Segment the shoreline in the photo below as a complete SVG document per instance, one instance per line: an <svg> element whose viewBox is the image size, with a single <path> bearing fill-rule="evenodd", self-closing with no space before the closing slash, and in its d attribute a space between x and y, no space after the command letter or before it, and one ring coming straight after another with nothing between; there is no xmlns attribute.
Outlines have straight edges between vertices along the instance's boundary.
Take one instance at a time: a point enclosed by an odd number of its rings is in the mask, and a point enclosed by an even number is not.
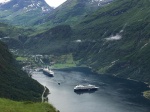
<svg viewBox="0 0 150 112"><path fill-rule="evenodd" d="M62 102L59 102L59 97L56 97L60 95L58 94L55 95L55 92L59 92L59 90L63 90L64 90L64 86L62 89L59 89L62 87L56 84L54 84L54 86L49 84L48 86L47 82L46 84L42 82L46 82L44 81L48 82L46 81L50 79L48 79L44 77L44 80L40 81L40 80L43 76L40 75L44 75L42 74L39 75L41 76L37 78L42 84L46 86L52 91L49 91L53 93L49 95L51 96L47 96L49 97L49 102L47 103L51 103L55 105L55 107L61 110L61 107L59 107L60 103L63 104ZM82 71L85 75L81 75L83 76L83 80L86 74L87 73L90 71L92 72L91 69L90 69L86 67L86 69L83 69L80 67L73 67L71 70L71 68L67 68L69 69L66 71L62 71L62 73L59 71L53 71L56 72L57 75L58 73L65 76L66 77L68 77L69 76L70 78L70 73L66 73L68 74L64 73L68 71L68 70L71 71L74 69L73 68L81 68L81 69L76 69L74 70L78 73L79 72L75 70L80 70L82 69L84 71ZM140 89L140 90L132 94L131 93L131 97L132 99L132 95L135 100L137 99L137 101L139 97L139 102L142 98L142 101L146 101L150 102L148 101L150 100L145 99L142 95L141 93L143 89ZM128 82L127 83L131 81L126 81L122 80L118 81L120 80L118 79L115 80L115 77L111 79L111 80L120 82L125 82L124 83ZM138 97L136 99L134 98L134 94L136 95L137 93ZM65 79L67 82L68 78L63 78L61 75L61 79ZM97 77L99 77L98 79L101 80L101 76L100 76L97 74ZM52 87L53 88L58 89L57 91L53 91ZM96 74L93 74L93 77L97 79L96 76ZM105 77L106 76L102 76L102 80L103 78L106 79L107 77L107 76ZM92 79L91 80L93 79L92 76L92 74L90 73L89 73ZM69 90L68 88L66 91L70 91L70 86L69 88L68 86ZM53 82L58 81L56 80L52 80L54 81L50 83L55 83ZM70 83L66 83L69 84L75 84L71 82L68 82ZM61 94L64 95L65 95L66 92L65 92L63 93ZM102 96L100 92L100 96L98 97L101 97ZM97 83L99 84L100 83L98 82L94 84L98 84ZM65 100L62 99L63 103ZM106 80L106 82L109 81L109 80ZM59 78L58 76L58 80L59 80L60 80ZM71 79L75 79L73 78L71 77ZM45 88L43 88L42 93L44 89ZM114 92L117 90L113 90ZM72 101L70 104L72 105ZM112 77L111 75L110 79L111 78ZM121 86L120 86L121 88L123 87ZM144 103L142 102L143 104L144 106ZM77 77L80 78L82 77ZM88 84L88 79L87 82ZM132 85L132 80L131 83ZM118 84L117 82L115 83ZM114 85L109 85L112 86ZM94 99L93 101L95 102ZM84 72L85 70L85 74ZM57 77L55 78L57 79ZM113 84L112 82L111 84ZM136 87L138 87L137 85ZM143 87L145 87L144 85ZM109 75L108 77L109 78ZM76 81L75 82L76 84ZM134 85L134 82L133 83ZM101 83L100 84L101 86ZM138 83L137 84L138 86ZM133 89L134 91L134 88ZM72 95L72 92L71 93ZM105 95L105 92L104 93ZM78 94L77 95L78 97Z"/></svg>
<svg viewBox="0 0 150 112"><path fill-rule="evenodd" d="M47 103L52 106L55 110L56 112L60 112L61 111L57 110L57 108L52 105L48 100L49 100L48 97L49 94L51 94L50 90L49 89L49 88L42 84L38 81L41 85L43 85L44 90L43 91L42 95L41 96L41 103Z"/></svg>
<svg viewBox="0 0 150 112"><path fill-rule="evenodd" d="M44 90L41 97L42 99L42 104L44 102L48 102L48 95L50 94L49 89L45 86L44 85Z"/></svg>
<svg viewBox="0 0 150 112"><path fill-rule="evenodd" d="M54 68L54 70L61 70L65 69L63 70L77 68L77 69L80 68L87 68L88 69L93 73L97 73L99 75L103 75L105 74L101 74L95 71L95 72L93 70L91 67L81 66L76 66L72 67L60 68ZM148 88L150 88L150 84L146 82L143 82L129 78L124 78L116 76L112 74L106 74L104 75L109 75L114 77L128 80L136 82L137 82L141 83L139 82L146 84ZM149 100L150 100L150 89L146 90L142 92L141 92L143 97Z"/></svg>

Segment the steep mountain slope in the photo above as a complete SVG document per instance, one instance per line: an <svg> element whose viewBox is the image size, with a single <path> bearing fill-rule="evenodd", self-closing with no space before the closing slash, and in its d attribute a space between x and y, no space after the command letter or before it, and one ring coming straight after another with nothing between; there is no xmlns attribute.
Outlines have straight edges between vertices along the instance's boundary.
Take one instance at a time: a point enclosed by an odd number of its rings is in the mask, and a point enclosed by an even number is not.
<svg viewBox="0 0 150 112"><path fill-rule="evenodd" d="M38 33L29 37L32 37L28 39L25 43L24 48L27 49L31 49L28 51L39 53L52 53L52 52L57 54L56 48L58 50L62 49L61 50L61 52L66 52L71 51L75 49L75 45L74 47L69 46L67 50L65 47L67 47L68 43L71 39L72 29L70 26L72 26L76 24L81 21L82 18L88 14L89 14L98 9L98 8L106 5L113 1L114 0L67 0L66 2L51 12L46 19L43 19L38 22L39 23L43 23L43 25L39 25L38 28L41 29L41 27L45 27L43 28L47 30L40 32L42 33L38 32ZM51 29L48 29L52 27L52 26L57 26ZM68 25L64 25L65 24L70 24ZM59 44L57 47L57 43ZM61 39L59 38L62 37ZM62 23L63 25L61 25ZM55 41L54 39L55 37ZM40 49L37 49L38 48Z"/></svg>
<svg viewBox="0 0 150 112"><path fill-rule="evenodd" d="M78 22L85 16L98 9L98 8L110 3L111 2L114 0L67 0L67 1L57 8L50 13L45 19L40 21L41 22L46 23L42 26L46 27L44 26L55 26L61 24L68 24L73 25Z"/></svg>
<svg viewBox="0 0 150 112"><path fill-rule="evenodd" d="M58 54L62 53L60 54L66 53L68 52L68 48L67 50L66 48L69 43L71 39L72 31L71 27L68 25L61 25L57 26L48 30L44 31L44 32L33 35L32 34L26 42L25 41L24 48L30 53L40 53L45 54L50 53L54 54Z"/></svg>
<svg viewBox="0 0 150 112"><path fill-rule="evenodd" d="M22 71L21 71L19 67L15 61L12 56L9 52L6 46L1 41L0 44L0 97L7 98L14 100L21 100L21 101L25 100L36 101L40 101L41 99L41 95L43 91L44 88L36 81L35 81L28 77L28 75Z"/></svg>
<svg viewBox="0 0 150 112"><path fill-rule="evenodd" d="M28 35L34 32L34 30L30 29L25 29L21 28L6 24L2 23L0 23L0 40L4 42L8 45L9 48L14 49L22 49L23 47L24 42L28 39Z"/></svg>
<svg viewBox="0 0 150 112"><path fill-rule="evenodd" d="M53 8L46 4L47 3L43 0L9 0L11 1L1 4L0 5L0 21L8 22L12 24L20 25L24 25L26 26L35 24L39 24L41 23L35 23L40 19L41 19L41 17L47 14L53 10Z"/></svg>
<svg viewBox="0 0 150 112"><path fill-rule="evenodd" d="M113 0L69 0L53 11L48 14L50 14L47 19L42 19L45 17L44 15L40 16L40 11L36 13L34 12L34 14L29 14L34 11L37 11L37 9L40 9L42 1L38 0L18 1L20 0L11 0L11 1L4 4L1 4L1 11L3 14L0 16L4 19L2 20L7 20L12 21L13 24L24 25L30 26L32 24L36 24L36 25L44 22L48 22L41 26L41 25L37 26L37 28L40 29L40 32L38 31L37 37L38 36L38 38L40 34L39 34L41 31L43 35L43 32L42 27L48 31L45 32L49 31L49 26L50 28L54 25L61 24L66 24L66 23L70 24L74 24L78 22L86 15L96 10L100 7L105 5L111 2ZM39 45L38 44L40 41L33 39L37 36L26 36L28 35L35 32L31 29L27 29L27 30L19 28L19 29L14 27L15 28L10 28L11 30L10 32L9 27L13 27L11 26L8 26L6 27L0 24L1 29L1 34L5 34L6 35L2 37L2 41L6 43L9 47L10 48L21 49L25 47L25 48L29 48L33 42L38 46L45 46L39 43ZM12 15L12 16L7 13L3 13L6 11L9 12L13 12ZM24 15L23 11L25 11L25 14L30 15L28 16ZM28 37L32 37L34 38L32 39L28 38ZM37 47L33 46L32 49L36 48ZM29 10L27 13L25 10ZM8 18L8 14L10 17L12 18ZM14 32L14 35L12 35L12 32ZM38 17L36 15L37 13ZM45 48L48 49L48 48L49 47ZM50 11L46 12L47 13ZM7 14L6 16L4 15ZM40 17L40 19L38 18L39 17ZM25 42L25 46L24 44Z"/></svg>
<svg viewBox="0 0 150 112"><path fill-rule="evenodd" d="M58 54L69 53L73 53L75 60L80 60L80 65L85 64L90 67L95 71L99 73L103 73L112 74L115 76L137 80L150 83L150 78L149 74L150 72L149 68L150 58L149 47L150 47L149 43L150 31L149 33L150 25L150 1L146 0L115 0L114 2L101 8L92 14L86 15L83 20L79 24L72 27L68 25L61 25L34 35L31 35L29 39L25 43L25 48L33 53L41 53L45 54L50 53ZM80 7L86 2L81 1L77 1L71 3L74 4L64 8L65 10L61 13L54 13L55 15L54 22L55 25L65 21L65 22L70 21L67 23L75 23L72 21L77 21L77 19L67 19L69 17L73 18L81 14L77 13L72 13L73 11L77 12L86 7ZM69 13L67 8L71 8L77 5L81 8L76 8ZM61 8L64 4L55 10L57 10L61 12ZM57 16L57 14L62 14L61 16ZM65 3L65 4L69 3L69 0ZM79 2L79 5L75 4ZM70 14L75 14L73 16ZM52 22L50 25L54 23ZM81 15L83 14L84 10Z"/></svg>
<svg viewBox="0 0 150 112"><path fill-rule="evenodd" d="M69 36L64 35L60 38L56 38L62 34L62 30L59 29L60 25L55 28L55 33L52 33L52 29L44 33L33 36L35 40L39 37L39 42L35 41L34 46L38 42L39 50L34 49L34 52L38 52L42 49L40 53L66 53L70 52L74 54L74 60L80 60L80 64L85 64L91 67L95 71L99 73L105 73L112 74L116 76L126 78L142 81L150 83L150 78L149 74L150 72L149 68L150 58L149 47L150 47L149 43L150 31L149 33L150 25L150 2L146 0L117 0L110 4L101 8L97 11L90 15L86 16L84 20L80 23L72 28L70 27L71 32ZM30 42L30 49L34 48ZM52 37L56 37L53 40ZM64 45L59 44L60 42ZM68 31L66 29L66 34ZM42 40L40 43L40 38ZM60 28L63 29L63 27ZM54 43L57 42L59 43Z"/></svg>
<svg viewBox="0 0 150 112"><path fill-rule="evenodd" d="M81 60L80 62L92 67L96 71L100 73L109 73L119 77L122 77L142 81L150 83L150 77L149 73L150 73L149 67L150 59L150 43L149 45L150 33L149 31L150 27L150 1L146 0L117 0L108 6L102 8L86 18L86 19L76 26L76 29L74 39L80 39L81 41L79 49L75 54L76 60Z"/></svg>

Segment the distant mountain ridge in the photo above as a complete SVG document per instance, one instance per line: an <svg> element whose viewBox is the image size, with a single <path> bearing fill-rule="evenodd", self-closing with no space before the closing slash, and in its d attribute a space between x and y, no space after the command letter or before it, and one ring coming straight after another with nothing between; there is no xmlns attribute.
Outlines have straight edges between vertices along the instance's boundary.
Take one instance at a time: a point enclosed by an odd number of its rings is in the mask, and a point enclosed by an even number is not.
<svg viewBox="0 0 150 112"><path fill-rule="evenodd" d="M93 71L97 72L101 74L110 74L116 76L150 83L150 64L149 66L150 60L150 42L149 44L150 34L149 30L150 28L150 1L144 0L115 0L111 4L99 9L93 13L88 15L84 17L84 19L74 26L69 28L68 26L65 32L62 31L67 26L59 26L52 28L56 30L47 30L46 31L33 36L32 35L31 41L26 42L26 47L35 53L44 53L42 54L50 53L48 54L55 53L68 53L68 52L73 54L75 60L79 61L81 66L83 64L89 66L93 69ZM37 45L35 49L33 45ZM70 32L66 37L65 33L68 34ZM36 48L40 48L37 51ZM56 33L52 32L55 31Z"/></svg>
<svg viewBox="0 0 150 112"><path fill-rule="evenodd" d="M44 0L12 0L3 4L0 4L0 21L3 21L8 22L12 24L21 25L25 25L23 26L34 24L34 22L35 22L43 16L48 13L52 11L54 9L48 5ZM38 24L37 22L36 24Z"/></svg>
<svg viewBox="0 0 150 112"><path fill-rule="evenodd" d="M43 1L45 0L11 0L8 2L4 3L0 5L1 6L1 10L7 10L12 9L10 10L16 11L20 10L24 12L27 12L31 10L35 10L39 8L41 8L43 12L50 11L50 7L46 4L47 3Z"/></svg>
<svg viewBox="0 0 150 112"><path fill-rule="evenodd" d="M104 6L104 5L108 4L114 0L68 0L61 5L55 9L54 9L48 5L45 1L46 0L11 0L3 4L2 2L0 5L0 21L3 22L18 25L26 26L30 26L44 24L43 26L46 27L44 26L50 27L62 24L72 24L72 22L77 22L77 20L79 21L85 16L96 10L100 7Z"/></svg>
<svg viewBox="0 0 150 112"><path fill-rule="evenodd" d="M45 20L42 19L36 23L45 23L42 27L45 27L45 30L39 30L33 34L29 36L27 40L23 43L25 49L31 53L50 54L54 54L59 55L67 53L73 53L74 59L78 61L80 66L83 64L89 66L92 70L101 74L108 74L116 76L140 81L150 83L150 69L149 71L150 65L150 42L149 44L150 36L150 31L149 33L150 25L150 1L146 0L116 0L109 4L110 0L106 3L105 7L99 7L98 5L99 1L92 2L94 4L95 2L96 6L94 10L94 5L88 5L91 4L91 0L68 0L63 4L50 13ZM70 24L68 25L59 25L61 24ZM52 28L50 29L51 26L57 26Z"/></svg>
<svg viewBox="0 0 150 112"><path fill-rule="evenodd" d="M62 24L68 24L73 25L77 23L85 16L95 11L99 8L112 2L114 0L68 0L65 2L50 13L46 16L44 20L40 20L44 23L45 26L54 26Z"/></svg>

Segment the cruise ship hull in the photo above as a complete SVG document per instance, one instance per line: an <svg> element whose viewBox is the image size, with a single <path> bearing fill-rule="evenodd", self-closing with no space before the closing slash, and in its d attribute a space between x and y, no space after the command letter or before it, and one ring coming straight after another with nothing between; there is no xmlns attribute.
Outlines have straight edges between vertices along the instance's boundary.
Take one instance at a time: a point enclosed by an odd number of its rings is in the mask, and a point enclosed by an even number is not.
<svg viewBox="0 0 150 112"><path fill-rule="evenodd" d="M74 91L76 92L81 91L79 92L84 92L89 91L87 92L91 91L95 91L98 90L99 87L97 87L94 85L89 84L87 85L78 85L74 87Z"/></svg>
<svg viewBox="0 0 150 112"><path fill-rule="evenodd" d="M82 92L91 91L95 91L99 89L97 88L87 88L83 89L74 89L74 92Z"/></svg>

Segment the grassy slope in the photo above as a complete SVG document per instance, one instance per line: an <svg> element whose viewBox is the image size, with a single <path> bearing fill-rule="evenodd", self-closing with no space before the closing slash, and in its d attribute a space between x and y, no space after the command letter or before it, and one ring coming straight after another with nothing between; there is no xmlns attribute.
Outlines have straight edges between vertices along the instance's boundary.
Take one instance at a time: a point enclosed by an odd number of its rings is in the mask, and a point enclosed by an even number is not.
<svg viewBox="0 0 150 112"><path fill-rule="evenodd" d="M150 12L149 14L150 8L150 2L146 0L116 0L115 2L107 6L102 8L91 15L85 18L80 24L75 27L76 31L75 32L75 38L83 40L83 41L80 45L78 52L74 55L77 60L83 59L79 62L84 63L90 66L96 71L100 73L108 73L113 74L120 77L129 78L141 81L150 82L150 75L149 77L150 69L149 71L150 55L149 51L150 47L149 41L150 33L149 31L150 27ZM118 35L122 37L120 40L107 41L106 38L110 38L111 36L115 36Z"/></svg>
<svg viewBox="0 0 150 112"><path fill-rule="evenodd" d="M0 112L56 112L55 108L50 105L51 104L45 103L40 103L26 102L18 102L5 99L0 99Z"/></svg>
<svg viewBox="0 0 150 112"><path fill-rule="evenodd" d="M76 62L74 62L72 54L69 54L67 55L55 56L55 59L52 60L56 63L53 65L52 64L52 68L56 69L67 68L72 67L76 67Z"/></svg>

